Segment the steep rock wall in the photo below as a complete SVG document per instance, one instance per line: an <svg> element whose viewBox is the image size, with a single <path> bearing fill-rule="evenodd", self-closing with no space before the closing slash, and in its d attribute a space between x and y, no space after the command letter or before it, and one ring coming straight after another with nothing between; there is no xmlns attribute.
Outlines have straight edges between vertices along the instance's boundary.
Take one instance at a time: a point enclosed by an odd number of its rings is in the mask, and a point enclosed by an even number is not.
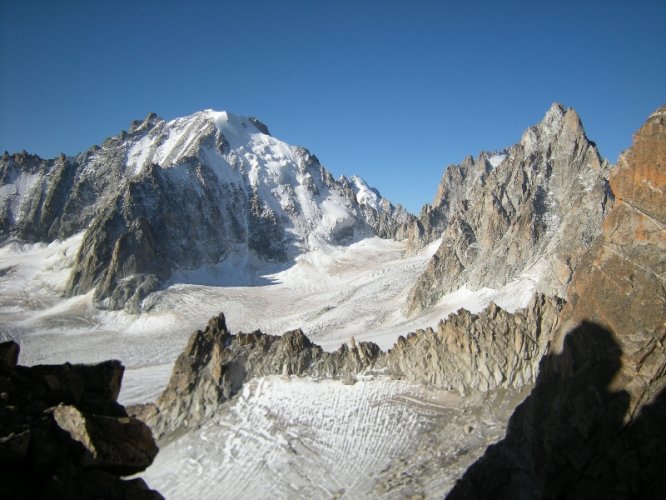
<svg viewBox="0 0 666 500"><path fill-rule="evenodd" d="M462 164L448 167L444 174L433 205L425 208L411 233L411 246L417 248L426 242L442 238L441 244L410 293L406 307L407 311L412 313L422 310L435 303L445 294L464 286L473 289L485 287L498 288L528 272L537 280L539 290L547 295L566 296L566 289L582 254L599 232L602 220L612 201L607 181L608 164L601 159L595 145L586 136L581 122L575 110L554 104L540 123L526 130L519 144L497 153L483 153L475 160L469 156Z"/></svg>
<svg viewBox="0 0 666 500"><path fill-rule="evenodd" d="M448 497L453 499L510 498L662 498L666 482L664 478L666 437L666 237L666 109L666 105L652 115L635 135L632 147L623 154L610 180L617 202L604 221L602 234L596 239L576 270L569 292L570 299L562 313L562 325L543 361L534 390L511 418L505 439L487 450L483 458L468 470Z"/></svg>

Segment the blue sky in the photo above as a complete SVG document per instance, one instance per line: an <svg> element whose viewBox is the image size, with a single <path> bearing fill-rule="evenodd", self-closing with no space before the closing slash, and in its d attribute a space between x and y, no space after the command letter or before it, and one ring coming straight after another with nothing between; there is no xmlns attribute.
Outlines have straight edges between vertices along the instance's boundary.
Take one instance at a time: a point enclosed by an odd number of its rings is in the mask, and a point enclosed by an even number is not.
<svg viewBox="0 0 666 500"><path fill-rule="evenodd" d="M577 109L589 136L612 163L650 113L666 102L666 1L567 1L561 2L513 1L260 1L70 1L0 0L0 151L26 150L49 158L61 152L73 155L128 127L131 120L143 117L152 110L167 120L209 108L260 117L278 139L308 147L335 176L359 174L388 198L416 212L433 198L444 167L485 150L499 149L519 141L523 129L539 120L554 100Z"/></svg>

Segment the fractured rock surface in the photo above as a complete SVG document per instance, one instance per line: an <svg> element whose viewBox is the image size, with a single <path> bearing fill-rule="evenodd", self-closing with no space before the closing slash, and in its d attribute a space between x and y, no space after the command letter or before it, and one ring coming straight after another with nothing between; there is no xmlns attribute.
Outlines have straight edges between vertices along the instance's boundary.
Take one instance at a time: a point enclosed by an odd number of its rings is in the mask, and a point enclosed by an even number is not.
<svg viewBox="0 0 666 500"><path fill-rule="evenodd" d="M666 444L666 261L666 107L661 107L635 135L632 147L623 154L610 180L617 202L604 221L602 233L581 260L569 289L569 300L562 314L562 326L543 361L534 390L511 418L505 439L489 448L484 456L468 470L448 498L662 498L665 486Z"/></svg>
<svg viewBox="0 0 666 500"><path fill-rule="evenodd" d="M211 319L206 329L192 334L184 351L176 361L169 384L156 403L131 407L129 411L149 424L159 439L181 428L197 427L206 421L250 379L270 375L293 375L353 382L358 375L387 375L423 383L429 386L463 393L496 389L520 389L533 383L537 365L557 324L562 301L536 295L526 310L510 314L493 304L477 315L462 311L439 324L437 331L421 330L400 339L392 349L385 353L375 343L351 341L351 345L343 344L337 351L330 353L310 341L301 330L290 331L281 336L267 335L258 331L248 334L232 335L227 329L223 314Z"/></svg>
<svg viewBox="0 0 666 500"><path fill-rule="evenodd" d="M18 345L13 342L0 343L0 496L7 499L32 498L75 498L88 499L107 498L158 499L162 496L147 487L141 479L123 480L120 476L141 472L151 464L158 450L149 428L142 422L128 415L123 406L116 402L124 369L119 361L109 361L95 365L41 365L26 367L17 365Z"/></svg>
<svg viewBox="0 0 666 500"><path fill-rule="evenodd" d="M604 215L612 204L607 178L609 166L600 156L595 145L586 136L580 119L573 109L554 104L540 123L526 130L519 144L498 153L482 153L476 160L469 156L462 164L449 166L445 171L433 205L425 207L410 234L412 247L416 248L442 237L442 243L412 290L407 305L407 312L417 312L435 303L445 294L464 286L473 289L485 287L499 288L526 273L537 278L537 290L549 295L563 297L582 254L598 234Z"/></svg>
<svg viewBox="0 0 666 500"><path fill-rule="evenodd" d="M563 305L563 300L536 294L524 310L508 313L492 303L480 314L472 314L464 309L440 322L436 330L422 330L412 333L405 338L401 337L387 354L387 361L390 373L402 376L408 380L440 388L455 390L463 394L475 391L490 391L500 389L519 389L533 383L537 376L539 362L559 324L559 314Z"/></svg>
<svg viewBox="0 0 666 500"><path fill-rule="evenodd" d="M403 239L408 222L414 218L403 209L392 205L357 177L335 179L306 148L290 146L270 136L267 127L257 120L208 110L167 122L151 113L142 121L133 122L130 129L76 156L46 160L24 152L0 157L0 243L14 239L29 242L49 242L85 232L68 282L67 293L74 296L93 290L96 307L138 312L142 299L162 286L177 270L190 270L216 264L234 254L266 262L285 263L300 253L322 243L348 244L368 236Z"/></svg>

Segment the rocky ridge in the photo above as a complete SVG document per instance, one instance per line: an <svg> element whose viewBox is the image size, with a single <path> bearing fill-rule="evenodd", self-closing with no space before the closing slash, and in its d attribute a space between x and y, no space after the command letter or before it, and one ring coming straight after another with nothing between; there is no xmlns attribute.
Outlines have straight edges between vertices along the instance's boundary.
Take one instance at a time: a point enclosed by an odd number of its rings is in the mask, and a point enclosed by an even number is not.
<svg viewBox="0 0 666 500"><path fill-rule="evenodd" d="M403 378L439 388L455 390L464 393L497 389L519 389L532 383L536 376L536 367L558 322L562 301L536 295L525 310L510 314L493 304L478 315L460 311L439 324L437 330L421 330L399 339L393 348L384 353L375 343L350 341L331 354L309 340L301 330L290 331L280 336L267 335L260 332L232 335L227 329L223 313L211 319L205 330L193 333L184 351L177 359L168 385L155 404L133 406L130 411L150 425L157 437L162 438L180 429L199 426L209 418L250 379L267 375L308 376L317 379L337 379L351 384L359 376L387 376Z"/></svg>
<svg viewBox="0 0 666 500"><path fill-rule="evenodd" d="M371 235L401 238L412 217L403 208L394 206L357 177L335 179L306 148L290 146L270 136L267 127L256 119L209 110L167 122L151 113L142 121L134 121L128 130L77 156L45 160L27 153L5 154L0 159L0 242L16 239L29 242L48 242L86 231L66 288L69 296L94 291L95 306L137 312L144 297L160 287L176 270L190 270L218 263L234 253L269 262L287 262L303 251L325 244L346 244Z"/></svg>
<svg viewBox="0 0 666 500"><path fill-rule="evenodd" d="M609 180L617 202L604 221L602 232L583 257L569 288L569 300L562 313L562 324L542 362L534 390L512 415L504 441L490 447L482 458L470 468L448 498L662 498L666 483L664 478L666 435L663 424L666 412L666 197L666 109L665 105L653 114L635 135L631 148L622 155Z"/></svg>
<svg viewBox="0 0 666 500"><path fill-rule="evenodd" d="M492 303L480 314L473 314L463 309L439 322L436 329L419 330L399 339L386 355L389 374L431 386L456 391L462 394L479 391L486 392L501 389L520 389L534 383L537 375L539 362L559 325L559 315L564 303L561 299L535 294L525 309L509 313Z"/></svg>
<svg viewBox="0 0 666 500"><path fill-rule="evenodd" d="M152 462L158 450L149 428L142 422L128 415L123 406L116 402L120 389L124 368L118 361L109 361L94 365L39 365L27 367L17 365L19 346L13 342L0 343L0 496L7 499L22 498L78 498L87 499L110 498L159 499L161 495L149 489L141 479L124 480L119 477L144 471Z"/></svg>
<svg viewBox="0 0 666 500"><path fill-rule="evenodd" d="M464 286L474 289L486 287L498 288L527 273L537 280L537 289L547 295L566 296L566 290L583 252L598 233L605 213L613 204L607 180L610 165L601 158L594 143L586 137L582 124L575 110L554 103L540 123L527 129L519 143L501 152L480 154L477 160L469 156L462 164L449 166L445 171L433 204L425 207L410 232L410 245L414 249L442 237L442 242L426 269L411 291L406 308L408 312L417 312L435 303L445 294Z"/></svg>

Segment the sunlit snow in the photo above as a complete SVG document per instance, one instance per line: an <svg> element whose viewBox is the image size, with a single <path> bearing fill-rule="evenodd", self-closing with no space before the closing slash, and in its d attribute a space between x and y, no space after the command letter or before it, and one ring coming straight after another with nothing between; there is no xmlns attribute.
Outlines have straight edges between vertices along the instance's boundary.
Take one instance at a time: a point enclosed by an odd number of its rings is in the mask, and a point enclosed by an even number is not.
<svg viewBox="0 0 666 500"><path fill-rule="evenodd" d="M494 155L489 158L488 160L492 167L495 168L499 166L505 159L507 155L501 154L497 154L499 155Z"/></svg>
<svg viewBox="0 0 666 500"><path fill-rule="evenodd" d="M464 288L442 298L434 308L412 318L404 315L406 296L440 242L433 243L418 254L405 257L406 243L369 237L346 248L322 244L318 249L301 255L290 265L267 264L238 254L215 266L176 273L166 288L147 297L142 315L131 315L121 311L99 311L92 306L92 294L69 298L61 297L82 237L81 233L65 241L34 245L11 243L0 248L0 339L15 338L21 345L20 363L95 362L111 358L119 359L127 366L120 401L125 404L154 401L167 383L174 362L192 331L204 326L208 318L223 311L233 332L259 330L276 335L300 326L313 341L332 351L352 336L359 340L371 340L387 350L400 335L432 325L462 307L477 312L492 300L510 310L526 305L541 272L538 268L500 290L486 289L472 291ZM492 404L459 400L453 395L387 379L366 380L349 387L337 381L317 382L306 379L276 377L248 384L241 395L229 402L218 418L170 443L163 443L155 464L145 473L150 485L161 490L169 498L328 497L340 495L350 498L384 496L397 499L418 492L443 495L468 464L481 454L486 444L500 437L508 414L495 416Z"/></svg>
<svg viewBox="0 0 666 500"><path fill-rule="evenodd" d="M275 376L256 380L245 386L241 394L202 428L164 444L154 463L142 476L168 498L197 498L206 499L229 498L405 498L419 493L438 497L450 489L468 465L483 452L488 443L501 437L508 410L516 401L464 399L457 395L404 382L385 379L362 381L350 386L336 381L323 381Z"/></svg>
<svg viewBox="0 0 666 500"><path fill-rule="evenodd" d="M55 242L48 245L11 243L0 248L0 313L3 318L0 337L17 339L22 347L20 360L23 364L73 362L94 362L111 358L120 359L127 367L121 401L136 402L147 394L156 395L167 382L169 369L192 331L203 326L207 319L223 311L232 332L260 330L273 335L300 327L315 342L328 350L334 350L351 337L375 342L383 349L389 349L398 337L416 329L432 326L461 307L477 313L491 301L510 311L525 305L535 288L540 272L539 268L498 290L486 288L474 291L463 288L442 298L437 305L414 317L405 316L404 307L409 290L438 246L437 241L418 254L405 257L406 243L370 237L348 247L322 246L319 250L302 254L291 266L267 265L238 254L215 266L176 273L166 289L151 294L144 302L144 312L137 316L121 311L102 311L92 307L91 294L69 298L62 297L72 262L82 238L81 233L63 242Z"/></svg>

